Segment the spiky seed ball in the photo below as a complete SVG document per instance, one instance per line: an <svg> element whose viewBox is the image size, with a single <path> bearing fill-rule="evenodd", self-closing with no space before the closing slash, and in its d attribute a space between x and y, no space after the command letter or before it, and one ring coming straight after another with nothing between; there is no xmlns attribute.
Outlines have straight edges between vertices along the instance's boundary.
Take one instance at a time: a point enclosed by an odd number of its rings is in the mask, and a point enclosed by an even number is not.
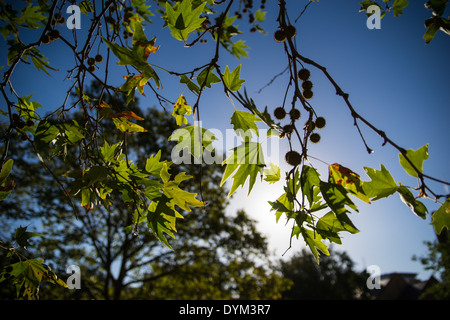
<svg viewBox="0 0 450 320"><path fill-rule="evenodd" d="M285 32L287 37L292 38L296 35L296 28L292 25L290 25L285 28Z"/></svg>
<svg viewBox="0 0 450 320"><path fill-rule="evenodd" d="M92 73L95 71L95 67L92 65L88 67L87 70Z"/></svg>
<svg viewBox="0 0 450 320"><path fill-rule="evenodd" d="M312 133L310 137L310 141L313 143L317 143L319 142L321 137L320 136L320 135L316 133Z"/></svg>
<svg viewBox="0 0 450 320"><path fill-rule="evenodd" d="M54 41L60 38L60 32L57 30L53 30L55 29L51 30L50 30L47 35L48 35L50 41Z"/></svg>
<svg viewBox="0 0 450 320"><path fill-rule="evenodd" d="M313 92L310 90L305 90L303 93L303 97L307 100L311 99L313 96Z"/></svg>
<svg viewBox="0 0 450 320"><path fill-rule="evenodd" d="M279 120L281 120L285 118L286 114L286 112L283 107L277 107L274 111L274 116Z"/></svg>
<svg viewBox="0 0 450 320"><path fill-rule="evenodd" d="M91 57L89 58L88 58L87 62L89 66L91 66L95 65L95 59Z"/></svg>
<svg viewBox="0 0 450 320"><path fill-rule="evenodd" d="M301 84L303 90L311 90L313 87L313 83L311 81L307 80L303 82L302 85Z"/></svg>
<svg viewBox="0 0 450 320"><path fill-rule="evenodd" d="M294 108L292 109L291 109L289 113L291 120L295 121L299 119L300 119L301 115L301 113L298 109Z"/></svg>
<svg viewBox="0 0 450 320"><path fill-rule="evenodd" d="M98 63L101 63L103 60L103 56L101 54L97 54L94 59L96 59L94 60Z"/></svg>
<svg viewBox="0 0 450 320"><path fill-rule="evenodd" d="M304 68L303 68L298 72L298 76L300 80L305 81L309 79L310 75L310 71L308 69Z"/></svg>
<svg viewBox="0 0 450 320"><path fill-rule="evenodd" d="M325 118L321 117L318 117L315 122L315 126L320 129L325 127L326 123L326 122Z"/></svg>
<svg viewBox="0 0 450 320"><path fill-rule="evenodd" d="M291 125L290 124L283 126L283 134L292 134L292 133L294 129L295 128Z"/></svg>
<svg viewBox="0 0 450 320"><path fill-rule="evenodd" d="M298 152L294 151L290 151L286 153L285 158L286 162L291 165L294 166L296 166L300 164L301 162L301 156Z"/></svg>
<svg viewBox="0 0 450 320"><path fill-rule="evenodd" d="M50 39L48 35L44 35L42 38L42 42L45 44L48 44L50 41Z"/></svg>
<svg viewBox="0 0 450 320"><path fill-rule="evenodd" d="M277 42L281 43L285 41L286 39L286 35L285 31L281 30L277 30L274 34L274 37Z"/></svg>

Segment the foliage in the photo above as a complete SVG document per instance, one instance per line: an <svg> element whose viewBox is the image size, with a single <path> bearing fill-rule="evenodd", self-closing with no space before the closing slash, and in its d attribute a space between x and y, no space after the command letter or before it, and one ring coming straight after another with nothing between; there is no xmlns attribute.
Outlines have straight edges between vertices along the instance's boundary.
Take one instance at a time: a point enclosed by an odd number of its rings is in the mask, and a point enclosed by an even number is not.
<svg viewBox="0 0 450 320"><path fill-rule="evenodd" d="M236 1L192 0L155 2L157 16L153 15L148 5L138 0L82 1L81 12L89 18L89 25L83 28L83 37L77 36L78 30L68 33L64 30L64 1L43 0L36 3L1 3L0 30L9 47L0 90L6 111L1 112L9 124L3 134L3 148L0 160L0 199L6 199L20 182L9 177L16 170L11 155L15 147L10 141L19 136L37 157L41 165L65 197L74 217L80 218L80 207L88 217L95 209L113 213L120 204L132 208L133 214L128 226L134 234L143 226L153 233L165 247L171 248L168 238L174 238L184 213L206 205L199 190L187 191L184 185L194 178L158 153L137 160L129 150L129 140L152 129L134 122L144 120L143 116L130 110L136 93L144 95L144 87L148 87L161 106L172 106L172 114L181 129L188 124L187 116L192 115L199 124L202 94L214 85L221 86L235 109L231 122L236 133L244 140L223 163L225 168L220 184L232 179L229 196L248 182L249 194L259 176L269 184L285 177L284 193L270 203L278 221L283 214L293 225L290 238L302 236L318 263L320 253L329 254L325 241L341 244L341 232L358 233L348 214L358 210L352 196L368 203L398 193L405 204L419 217L425 218L428 210L419 198L430 198L442 204L433 222L435 229L449 228L449 208L448 195L437 195L429 186L430 181L450 185L446 182L423 173L423 163L428 157L428 145L415 150L403 148L357 112L349 100L349 95L342 90L326 68L299 53L295 42L297 30L290 22L285 0L279 0L276 39L283 48L288 63L289 81L281 108L290 116L290 124L283 126L266 110L260 110L242 87L245 80L241 78L241 64L232 69L221 60L221 49L225 50L238 60L249 55L244 40L235 37L244 32L235 22L243 16L238 10L233 16L232 8L243 5L253 32L265 33L261 25L265 18L264 5L252 15L253 1L244 0ZM321 137L317 131L325 125L309 100L314 96L307 66L322 72L345 103L368 152L372 152L360 130L360 125L366 126L399 152L400 163L407 173L417 178L418 187L407 186L395 180L383 164L380 169L364 168L370 180L364 181L352 170L337 163L330 165L328 177L322 178L315 167L308 164L308 143L318 143ZM17 92L13 75L18 64L25 64L49 75L59 72L40 50L42 46L54 46L55 41L70 52L66 59L72 63L66 77L71 83L64 100L45 116L38 101L31 101L32 93ZM172 67L153 64L152 57L158 54L157 39L144 27L152 21L161 21L175 39L189 49L210 39L216 43L210 60L188 71L181 72ZM278 165L265 163L260 142L253 140L259 133L257 122L272 129L271 138L286 138L291 154L287 161L294 168L285 174L278 173ZM448 33L448 20L443 17L447 1L427 1L426 7L433 10L433 17L426 21L425 41L429 43L439 28ZM176 103L162 93L163 83L169 77L185 85L195 97L189 102L184 91L175 93ZM188 152L196 157L211 149L211 142L216 138L211 134L205 142L182 138L182 145L194 148ZM393 10L395 17L403 14L409 2L405 0L383 1L382 10ZM120 68L125 81L118 84L108 77L114 61ZM86 91L87 81L91 77L100 83L100 94L95 96ZM113 107L105 99L123 92L126 96L125 103ZM294 111L301 109L306 116L307 124L300 127ZM75 167L57 167L56 162L70 160L77 162ZM83 115L79 120L68 120L75 109ZM360 9L365 10L376 1L362 1ZM19 278L30 273L13 273ZM45 278L30 279L29 284ZM314 2L308 1L303 12ZM235 108L234 100L244 109ZM113 124L115 132L107 131ZM198 126L198 131L203 133L205 129ZM167 132L166 140L173 136Z"/></svg>
<svg viewBox="0 0 450 320"><path fill-rule="evenodd" d="M446 0L430 0L425 3L425 8L432 11L432 16L424 22L427 29L423 37L423 38L428 45L434 38L438 30L440 30L450 35L450 22L448 18L445 18L445 12L448 1ZM402 15L404 10L409 4L409 0L382 0L383 4L379 1L365 0L360 2L361 6L360 11L366 11L370 5L377 5L381 11L381 17L384 17L386 13L392 10L395 17Z"/></svg>
<svg viewBox="0 0 450 320"><path fill-rule="evenodd" d="M291 288L283 293L283 299L291 300L339 300L362 299L370 299L371 295L366 285L367 275L363 272L359 273L354 270L355 266L354 263L345 252L333 252L332 255L324 257L319 265L315 262L315 258L307 250L303 249L302 251L295 254L288 260L280 262L280 269L284 277L291 280L293 284Z"/></svg>
<svg viewBox="0 0 450 320"><path fill-rule="evenodd" d="M450 300L450 243L449 232L447 228L437 231L436 232L437 239L433 241L429 241L425 242L428 248L428 255L419 257L413 255L413 259L421 262L425 269L433 272L433 276L437 277L441 281L437 281L424 290L420 298L425 299L429 299ZM437 211L432 214L433 220L438 213Z"/></svg>
<svg viewBox="0 0 450 320"><path fill-rule="evenodd" d="M55 266L55 270L62 275L66 273L64 265L75 264L81 267L81 290L59 290L41 285L40 299L60 299L64 298L91 299L267 299L280 298L281 291L289 284L277 273L272 271L266 239L257 231L255 221L251 220L245 212L226 213L227 200L225 188L217 188L223 170L220 165L213 165L203 168L200 180L198 165L180 165L177 169L191 173L198 178L186 180L185 187L187 191L196 190L201 182L205 202L209 203L206 210L195 206L190 212L185 210L181 211L184 222L177 225L177 241L167 240L173 250L160 246L152 230L141 227L134 231L131 224L135 211L126 203L114 203L114 214L100 206L92 208L87 215L83 215L75 222L63 195L54 192L55 185L50 180L37 190L34 183L17 186L15 192L32 192L19 203L8 197L0 206L3 220L11 221L30 204L37 203L30 214L29 220L40 219L45 235L36 245L49 266ZM151 132L135 135L128 140L128 152L141 161L147 159L146 170L160 172L162 166L158 167L164 154L168 154L175 143L168 143L165 136L168 128L176 130L176 122L169 112L159 111L153 108L145 111L137 108L134 101L130 106L134 113L142 114L145 118L142 122ZM46 171L32 167L26 146L22 144L21 148L26 156L15 153L14 157L25 158L25 161L18 161L16 179L33 175L38 179L46 180ZM77 166L76 160L68 159L64 161L55 161L59 168L53 168L60 172ZM108 104L114 107L123 104L126 98L112 99L108 98ZM106 129L112 137L116 131L115 124ZM145 146L145 151L139 152L140 146ZM82 115L75 115L78 121ZM149 161L146 154L152 154ZM38 253L30 247L31 253ZM161 141L160 146L153 141ZM97 83L91 93L98 87Z"/></svg>

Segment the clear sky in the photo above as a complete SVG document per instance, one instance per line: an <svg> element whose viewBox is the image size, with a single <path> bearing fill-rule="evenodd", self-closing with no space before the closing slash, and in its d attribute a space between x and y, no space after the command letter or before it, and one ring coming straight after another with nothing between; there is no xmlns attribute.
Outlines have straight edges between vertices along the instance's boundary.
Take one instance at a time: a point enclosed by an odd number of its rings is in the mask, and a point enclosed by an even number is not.
<svg viewBox="0 0 450 320"><path fill-rule="evenodd" d="M324 66L345 92L350 93L350 101L358 112L403 147L416 149L429 143L430 159L425 162L424 171L430 175L450 181L449 155L450 88L448 78L450 70L450 37L439 31L432 43L427 46L422 38L425 31L424 22L432 14L423 7L424 1L411 1L401 17L395 19L390 12L381 22L381 29L369 30L366 26L366 15L359 12L359 1L322 0L312 4L295 25L297 29L296 39L299 52ZM371 265L378 265L383 273L396 272L419 272L421 277L427 276L420 263L411 261L412 255L426 255L426 247L423 242L435 238L429 218L425 221L417 217L401 201L397 194L369 205L355 199L360 212L350 216L360 233L355 235L343 233L343 245L334 248L346 251L361 269ZM415 179L407 175L400 166L396 150L389 146L382 147L383 140L362 125L362 130L369 145L375 151L371 156L367 153L344 101L336 95L334 89L320 71L311 67L315 97L310 101L318 113L326 118L327 126L321 130L322 142L309 147L310 154L328 164L337 163L350 168L367 181L363 166L379 169L382 162L396 180L410 186L417 186ZM249 57L238 61L222 49L219 64L228 65L232 71L238 64L242 64L241 77L246 80L244 85L260 110L267 106L271 110L281 105L288 80L287 75L281 76L270 86L258 93L274 76L285 69L288 62L281 45L273 40L278 9L276 0L268 0L266 6L266 20L262 25L268 35L257 33L240 36L250 46ZM12 76L17 84L16 89L21 96L30 94L49 111L60 106L70 82L63 81L73 61L70 51L60 41L39 49L51 60L51 65L61 71L50 77L32 70L30 66L21 64ZM275 225L275 216L267 202L276 200L282 193L283 183L268 186L257 183L251 196L247 198L247 188L239 189L231 201L230 212L243 208L256 220L261 231L268 236L270 246L278 258L288 248L291 224L285 226L284 220ZM212 40L190 49L183 48L183 43L170 38L168 28L161 29L161 22L156 22L145 29L147 38L157 37L158 52L150 57L151 63L183 73L208 62L214 55L214 44ZM200 112L203 128L224 130L232 128L229 120L234 110L219 84L212 87L201 99ZM164 87L161 93L174 102L181 93L184 87L162 71L157 70ZM288 0L288 6L291 22L297 18L307 1ZM125 68L113 66L109 76L112 84L121 85ZM141 99L141 108L159 105L148 88L144 88L147 96ZM279 163L282 170L287 170L288 166L283 159L288 146L286 142L280 140ZM323 177L327 177L327 166L323 162L310 159ZM293 241L293 247L284 257L289 257L304 245L303 240ZM82 16L82 26L77 35L81 40L88 24L87 16ZM450 193L443 186L430 183L437 193ZM6 44L1 39L1 59L5 62ZM246 32L250 28L245 20L236 21ZM439 208L430 201L425 201L430 211ZM193 103L194 98L185 90L187 101ZM61 29L62 33L69 36L70 31ZM259 1L255 0L255 11L259 6ZM236 109L244 110L237 104Z"/></svg>

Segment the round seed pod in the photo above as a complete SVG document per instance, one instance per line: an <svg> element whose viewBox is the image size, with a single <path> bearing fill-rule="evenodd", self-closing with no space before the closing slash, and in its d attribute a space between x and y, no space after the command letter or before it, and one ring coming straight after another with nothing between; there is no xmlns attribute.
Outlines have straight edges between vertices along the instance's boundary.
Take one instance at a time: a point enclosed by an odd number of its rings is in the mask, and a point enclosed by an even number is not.
<svg viewBox="0 0 450 320"><path fill-rule="evenodd" d="M97 54L94 59L96 59L94 60L98 63L101 63L103 60L103 56L101 54Z"/></svg>
<svg viewBox="0 0 450 320"><path fill-rule="evenodd" d="M281 30L277 30L274 34L274 37L277 42L281 43L285 41L286 39L286 35L285 31Z"/></svg>
<svg viewBox="0 0 450 320"><path fill-rule="evenodd" d="M291 109L289 113L291 120L295 121L299 119L300 119L301 115L301 113L298 109L294 108L292 109Z"/></svg>
<svg viewBox="0 0 450 320"><path fill-rule="evenodd" d="M312 91L310 90L305 90L303 93L303 97L307 100L311 99L313 96L314 95Z"/></svg>
<svg viewBox="0 0 450 320"><path fill-rule="evenodd" d="M303 82L301 86L303 90L312 90L313 86L313 83L309 80L307 80Z"/></svg>
<svg viewBox="0 0 450 320"><path fill-rule="evenodd" d="M301 162L301 156L298 152L294 151L290 151L286 153L285 158L286 162L291 165L294 166L296 166L300 164Z"/></svg>
<svg viewBox="0 0 450 320"><path fill-rule="evenodd" d="M283 107L277 107L274 111L274 116L279 120L281 120L285 118L286 114L286 112Z"/></svg>
<svg viewBox="0 0 450 320"><path fill-rule="evenodd" d="M287 37L292 38L296 35L296 28L292 25L290 25L285 28L285 32Z"/></svg>
<svg viewBox="0 0 450 320"><path fill-rule="evenodd" d="M310 75L310 71L308 69L304 68L300 69L302 70L299 70L298 75L299 79L303 81L305 81L309 79Z"/></svg>
<svg viewBox="0 0 450 320"><path fill-rule="evenodd" d="M319 134L316 133L312 133L310 136L310 141L313 143L317 143L319 142L321 138Z"/></svg>
<svg viewBox="0 0 450 320"><path fill-rule="evenodd" d="M321 117L318 117L315 122L315 124L316 128L320 129L325 127L326 123L326 122L325 118Z"/></svg>

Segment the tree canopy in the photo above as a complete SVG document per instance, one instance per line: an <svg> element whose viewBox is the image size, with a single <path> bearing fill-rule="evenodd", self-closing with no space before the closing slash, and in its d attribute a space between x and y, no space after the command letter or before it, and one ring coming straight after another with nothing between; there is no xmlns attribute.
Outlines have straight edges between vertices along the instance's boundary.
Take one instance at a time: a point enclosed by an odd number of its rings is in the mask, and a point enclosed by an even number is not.
<svg viewBox="0 0 450 320"><path fill-rule="evenodd" d="M350 213L359 211L354 199L369 203L397 194L416 216L425 220L429 212L423 200L438 202L441 206L433 215L432 224L438 234L450 225L450 202L448 194L441 194L432 187L436 184L448 186L449 182L425 173L422 165L429 158L428 145L415 149L402 146L361 114L327 68L298 50L295 23L314 1L305 1L304 9L294 17L288 9L289 1L279 0L274 43L280 46L288 65L284 72L289 75L283 100L272 110L257 105L245 89L246 79L241 78L242 61L248 54L246 42L237 36L247 32L236 23L245 17L251 26L249 33L265 33L262 23L266 18L265 0L257 9L253 0L210 0L154 1L153 6L142 0L84 0L75 5L67 1L44 0L36 2L0 2L0 31L8 47L0 89L2 105L1 115L7 123L3 131L0 164L0 200L5 201L23 186L39 185L46 199L59 199L52 205L64 207L64 214L72 217L76 223L100 218L112 237L112 230L125 229L130 240L150 230L160 242L161 250L174 250L187 245L191 239L175 241L190 213L194 223L211 217L194 214L202 208L208 212L207 196L229 181L231 186L228 196L246 186L250 194L257 179L270 183L285 181L284 193L274 199L268 199L277 221L282 217L292 223L290 238L303 239L318 264L321 254L328 255L328 243L340 244L343 231L352 234L360 232L350 218ZM368 153L373 153L363 134L363 128L372 131L386 144L398 151L398 160L406 175L417 178L417 186L400 183L383 163L377 168L363 167L370 180L363 180L357 172L336 162L328 165L328 177L321 176L309 159L314 157L309 147L321 141L321 129L326 126L326 117L314 105L314 87L312 71L322 74L342 100ZM17 296L36 298L42 281L67 286L42 259L43 253L29 258L15 249L30 247L30 239L43 236L22 226L15 229L14 238L0 244L11 263L1 271L0 280L15 283ZM14 74L19 66L38 69L44 77L64 73L41 53L46 46L62 46L67 53L63 58L67 73L63 75L70 85L62 98L52 110L33 98L33 92L19 92ZM235 109L229 121L240 140L228 156L224 160L214 146L217 134L201 126L202 97L213 86L219 86ZM151 23L158 23L188 50L195 50L208 40L214 43L213 52L203 56L196 66L160 65L152 62L162 44L152 33ZM426 22L425 41L430 44L439 29L449 34L449 23L445 16L447 1L428 1L425 5L434 14ZM282 174L278 163L267 163L260 138L262 134L261 126L267 129L267 139L278 139L289 148L284 158L291 168ZM171 111L177 130L164 121L147 122L152 115L133 107L138 95L153 95L158 105ZM405 0L362 1L359 9L371 14L370 6L379 6L383 16L391 10L396 17L402 15L409 2ZM223 173L214 186L203 186L212 164L223 165ZM20 166L29 161L44 174L35 177L23 174ZM173 81L185 87L172 99L162 90ZM47 242L66 238L68 230L62 229ZM236 219L242 219L241 229L252 224L241 212ZM239 65L232 67L228 60L221 57L227 51ZM40 202L26 206L25 216L40 207ZM154 144L146 136L155 136L158 127L165 135L154 140ZM98 82L95 94L88 89L92 78ZM122 78L111 78L112 69L120 71ZM24 146L28 149L23 158L15 157ZM197 181L198 188L186 187L187 181ZM123 220L121 214L123 207L132 212ZM126 100L118 105L113 102L123 94ZM185 167L188 163L198 167L190 173ZM176 146L167 151L168 141L176 141ZM189 258L175 255L180 263ZM88 18L80 28L81 15ZM106 284L112 277L106 269ZM48 77L46 81L60 81Z"/></svg>

